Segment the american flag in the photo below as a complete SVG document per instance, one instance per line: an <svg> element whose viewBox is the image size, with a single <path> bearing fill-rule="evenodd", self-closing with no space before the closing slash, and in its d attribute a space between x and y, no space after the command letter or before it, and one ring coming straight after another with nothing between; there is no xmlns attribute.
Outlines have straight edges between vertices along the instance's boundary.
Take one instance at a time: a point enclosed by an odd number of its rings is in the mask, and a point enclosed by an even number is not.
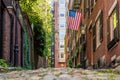
<svg viewBox="0 0 120 80"><path fill-rule="evenodd" d="M68 25L69 28L74 30L78 30L81 22L81 17L82 17L81 13L73 10L69 10Z"/></svg>

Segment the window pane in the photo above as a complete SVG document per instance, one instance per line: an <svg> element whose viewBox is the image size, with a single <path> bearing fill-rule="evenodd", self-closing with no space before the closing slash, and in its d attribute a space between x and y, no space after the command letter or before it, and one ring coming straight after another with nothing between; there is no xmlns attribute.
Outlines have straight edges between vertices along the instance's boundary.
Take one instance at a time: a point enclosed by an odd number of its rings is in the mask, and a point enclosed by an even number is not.
<svg viewBox="0 0 120 80"><path fill-rule="evenodd" d="M93 51L97 50L96 49L96 26L94 26L93 29Z"/></svg>
<svg viewBox="0 0 120 80"><path fill-rule="evenodd" d="M64 39L65 33L65 31L60 31L59 36L60 39Z"/></svg>
<svg viewBox="0 0 120 80"><path fill-rule="evenodd" d="M118 10L119 6L118 8L118 2L116 6L114 9L108 19L109 24L108 22L108 30L109 28L108 32L107 36L108 34L108 46L107 44L108 48L109 49L113 47L113 45L117 44L115 43L119 41L119 28L118 23L119 25L118 21L119 23L119 10L118 12L119 8Z"/></svg>
<svg viewBox="0 0 120 80"><path fill-rule="evenodd" d="M100 17L100 43L103 39L103 12L101 12Z"/></svg>
<svg viewBox="0 0 120 80"><path fill-rule="evenodd" d="M60 23L60 27L63 27L61 28L65 27L65 23Z"/></svg>
<svg viewBox="0 0 120 80"><path fill-rule="evenodd" d="M96 23L96 45L97 43L96 47L98 47L100 44L100 18L99 18Z"/></svg>
<svg viewBox="0 0 120 80"><path fill-rule="evenodd" d="M62 13L59 15L62 17L64 17L64 14Z"/></svg>
<svg viewBox="0 0 120 80"><path fill-rule="evenodd" d="M60 4L65 4L65 0L60 0Z"/></svg>
<svg viewBox="0 0 120 80"><path fill-rule="evenodd" d="M61 58L64 58L64 53L61 53Z"/></svg>
<svg viewBox="0 0 120 80"><path fill-rule="evenodd" d="M114 36L113 30L114 32L114 26L113 21L114 17L113 19L113 13L110 17L110 41L114 38L113 34Z"/></svg>

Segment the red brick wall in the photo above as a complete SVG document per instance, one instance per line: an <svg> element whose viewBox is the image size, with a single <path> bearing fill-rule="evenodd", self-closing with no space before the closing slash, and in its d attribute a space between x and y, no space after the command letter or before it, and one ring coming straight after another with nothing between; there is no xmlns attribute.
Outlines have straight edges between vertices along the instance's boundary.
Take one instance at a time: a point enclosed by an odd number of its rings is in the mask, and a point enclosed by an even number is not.
<svg viewBox="0 0 120 80"><path fill-rule="evenodd" d="M17 24L18 30L18 65L20 65L21 59L20 60L21 54L21 27L19 22L17 23L18 25Z"/></svg>
<svg viewBox="0 0 120 80"><path fill-rule="evenodd" d="M88 65L92 65L97 62L97 60L103 53L98 54L99 53L99 51L103 50L105 48L99 47L99 49L97 49L97 52L93 53L93 40L92 40L92 28L89 30L88 27L93 26L94 23L95 23L95 19L100 9L102 9L103 8L103 2L104 2L104 0L97 0L97 3L94 8L90 16L90 18L88 18L88 13L86 13L86 15L85 15L85 19L83 19L83 23L84 23L84 25L86 25L87 28L87 48L86 48L87 59L88 59L88 62L89 64ZM91 20L92 21L92 24L90 25ZM94 58L92 56L94 56ZM94 59L94 60L93 60ZM92 61L93 60L93 61Z"/></svg>
<svg viewBox="0 0 120 80"><path fill-rule="evenodd" d="M16 16L13 9L8 9L8 12L7 10L5 11L4 12L4 17L3 26L4 24L3 29L3 57L6 61L7 59L8 64L10 60L10 33L11 25L10 21L11 23L9 13L13 15L14 17L14 22L13 33L14 31L13 36L13 50L12 50L14 54L15 39L15 34L16 36L15 32L15 28L16 24L15 26L16 20ZM18 36L17 34L18 38L18 63L17 63L20 67L20 63L21 59L20 61L21 53L21 30L22 28L18 20L17 22L17 26ZM13 65L14 63L14 55L13 53L12 60Z"/></svg>
<svg viewBox="0 0 120 80"><path fill-rule="evenodd" d="M107 53L108 59L107 57L107 62L110 63L111 59L112 56L116 55L117 57L120 56L120 37L119 36L119 40L119 41L116 45L116 46L112 48L107 52L108 54ZM110 2L106 8L106 10L108 13L113 4L115 0L109 0L111 1L107 0L106 3L107 5L107 2ZM120 0L117 0L119 5L119 35L120 36L120 4Z"/></svg>
<svg viewBox="0 0 120 80"><path fill-rule="evenodd" d="M59 51L59 35L58 28L59 30L58 21L58 5L59 7L58 2L57 0L55 3L54 9L55 11L54 15L55 19L55 38L54 36L55 40L55 66L56 68L61 67L61 64L65 64L63 65L66 66L66 63L59 63L58 59Z"/></svg>
<svg viewBox="0 0 120 80"><path fill-rule="evenodd" d="M10 17L6 9L5 10L3 14L4 18L3 16L3 57L6 61L7 60L8 63L9 61L10 54L9 56L10 50Z"/></svg>
<svg viewBox="0 0 120 80"><path fill-rule="evenodd" d="M13 9L9 8L8 9L9 14L13 15L14 17L14 21L13 34L13 50L12 50L14 54L14 50L15 40L15 29L16 17ZM14 63L14 55L13 54L12 58L13 56L12 63Z"/></svg>
<svg viewBox="0 0 120 80"><path fill-rule="evenodd" d="M58 2L56 0L54 8L55 10L54 16L55 18L55 67L59 67L58 60L58 55L59 50L58 46L59 48L58 43L59 41L58 40L59 36L58 31Z"/></svg>
<svg viewBox="0 0 120 80"><path fill-rule="evenodd" d="M93 52L93 46L90 46L94 43L90 40L92 40L92 33L89 33L89 31L87 28L87 52L86 52L89 62L90 65L96 64L99 59L100 58L104 55L106 56L106 60L107 64L107 66L110 62L111 57L116 54L118 56L120 56L120 40L117 45L117 46L112 49L108 51L107 46L107 24L108 12L113 4L115 0L97 0L97 2L94 8L90 17L91 18L86 18L84 22L83 22L87 27L88 28L90 22L92 19L92 26L95 22L95 19L100 9L101 10L103 11L103 40L101 44L96 50L97 51ZM120 14L120 0L116 0L119 2L119 16ZM92 62L91 56L93 55L93 64L91 64ZM119 17L119 26L120 24L120 15ZM119 27L119 32L120 30L120 25Z"/></svg>

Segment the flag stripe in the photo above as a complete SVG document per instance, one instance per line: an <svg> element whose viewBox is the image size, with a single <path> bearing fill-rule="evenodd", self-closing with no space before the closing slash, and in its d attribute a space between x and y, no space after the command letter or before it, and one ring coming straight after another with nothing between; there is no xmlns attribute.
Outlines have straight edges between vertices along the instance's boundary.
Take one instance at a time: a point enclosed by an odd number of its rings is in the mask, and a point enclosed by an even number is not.
<svg viewBox="0 0 120 80"><path fill-rule="evenodd" d="M81 17L82 17L81 13L76 11L70 10L69 13L68 22L68 26L69 28L74 30L78 30L81 22Z"/></svg>

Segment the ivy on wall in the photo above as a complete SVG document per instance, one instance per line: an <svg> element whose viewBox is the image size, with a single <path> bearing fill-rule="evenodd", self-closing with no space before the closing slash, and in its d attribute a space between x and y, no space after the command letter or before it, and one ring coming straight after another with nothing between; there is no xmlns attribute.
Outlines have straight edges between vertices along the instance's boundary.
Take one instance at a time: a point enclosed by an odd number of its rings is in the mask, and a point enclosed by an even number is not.
<svg viewBox="0 0 120 80"><path fill-rule="evenodd" d="M32 69L30 61L30 48L29 43L30 45L29 41L27 28L25 26L24 29L24 68L27 69Z"/></svg>
<svg viewBox="0 0 120 80"><path fill-rule="evenodd" d="M51 30L52 25L51 20L53 15L51 13L51 4L48 3L53 0L48 0L50 1L46 0L20 0L20 5L23 12L27 13L27 14L29 18L30 23L33 23L34 25L34 53L40 55L38 56L46 57L50 58L47 60L50 60L51 52L51 32L52 28ZM27 45L28 44L30 43L26 43L26 47ZM29 63L29 61L25 62L28 63ZM27 51L26 53L28 53Z"/></svg>

